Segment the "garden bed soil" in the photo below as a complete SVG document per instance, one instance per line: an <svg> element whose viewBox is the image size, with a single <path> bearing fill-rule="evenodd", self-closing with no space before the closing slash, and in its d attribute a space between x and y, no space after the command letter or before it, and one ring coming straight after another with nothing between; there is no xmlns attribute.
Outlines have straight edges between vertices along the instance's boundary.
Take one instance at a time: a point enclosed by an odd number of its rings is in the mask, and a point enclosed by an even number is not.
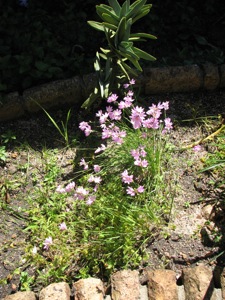
<svg viewBox="0 0 225 300"><path fill-rule="evenodd" d="M197 153L192 148L184 151L174 151L173 156L172 171L166 179L171 186L176 187L174 194L174 203L168 226L163 231L159 232L152 244L148 245L149 260L148 265L154 268L165 268L174 270L179 278L183 268L201 263L211 267L224 266L223 248L214 241L216 228L224 239L224 218L221 209L213 211L219 195L215 196L215 191L211 191L208 184L210 180L209 174L197 172L203 167L204 160L208 152L213 150L209 143L205 143ZM27 204L25 195L32 192L31 176L36 169L41 169L43 163L42 148L53 149L59 149L57 154L59 163L65 172L70 172L72 168L72 162L76 152L75 148L64 149L62 139L50 121L44 113L0 124L0 135L11 130L16 137L16 141L8 145L6 163L0 166L1 199L0 238L0 278L1 282L0 289L0 298L20 290L19 276L14 270L20 268L32 275L34 271L33 267L23 261L24 250L26 246L27 234L24 230L27 216L22 210ZM178 149L208 135L220 125L217 117L212 121L211 116L223 115L225 111L225 91L209 93L164 95L148 97L148 102L170 101L169 115L174 121L174 129L171 134L171 141ZM82 114L72 111L72 116L69 126L69 134L73 136L77 129L78 124L82 119ZM68 108L50 112L54 118L65 120ZM34 285L34 291L40 290L43 286ZM198 119L198 117L206 117L209 119Z"/></svg>

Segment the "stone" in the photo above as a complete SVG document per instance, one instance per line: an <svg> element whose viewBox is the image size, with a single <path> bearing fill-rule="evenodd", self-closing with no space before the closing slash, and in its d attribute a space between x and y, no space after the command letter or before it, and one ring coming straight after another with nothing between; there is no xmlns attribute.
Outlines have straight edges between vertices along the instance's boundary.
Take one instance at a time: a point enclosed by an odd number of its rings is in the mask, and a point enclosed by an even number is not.
<svg viewBox="0 0 225 300"><path fill-rule="evenodd" d="M51 284L45 288L41 290L40 294L39 295L39 300L70 300L70 288L68 284L64 282L59 282L61 283L55 283Z"/></svg>
<svg viewBox="0 0 225 300"><path fill-rule="evenodd" d="M220 276L220 281L222 293L222 300L225 300L225 268L223 268L223 269Z"/></svg>
<svg viewBox="0 0 225 300"><path fill-rule="evenodd" d="M170 270L159 269L157 270L147 270L148 280L147 286L148 288L148 294L149 300L157 300L155 299L164 300L178 300L178 291L176 283L176 274L174 271Z"/></svg>
<svg viewBox="0 0 225 300"><path fill-rule="evenodd" d="M81 79L77 76L70 79L54 81L52 82L28 89L23 93L24 107L27 111L31 113L39 111L41 109L36 103L40 104L43 108L47 109L48 108L71 104L79 104L83 101L82 92L82 88Z"/></svg>
<svg viewBox="0 0 225 300"><path fill-rule="evenodd" d="M95 87L98 86L97 75L94 73L89 73L91 74L87 74L83 75L82 80L82 94L84 98L85 101L94 90Z"/></svg>
<svg viewBox="0 0 225 300"><path fill-rule="evenodd" d="M162 68L149 68L144 70L145 82L145 94L153 94L179 92L190 92L197 91L202 88L203 84L203 75L201 69L196 65L189 66L168 67Z"/></svg>
<svg viewBox="0 0 225 300"><path fill-rule="evenodd" d="M202 213L205 219L208 220L212 220L212 219L215 215L214 210L214 206L210 204L206 204L208 205L204 205L202 209Z"/></svg>
<svg viewBox="0 0 225 300"><path fill-rule="evenodd" d="M36 300L35 293L30 291L26 291L24 292L18 292L12 295L9 295L2 299L3 300Z"/></svg>
<svg viewBox="0 0 225 300"><path fill-rule="evenodd" d="M5 121L11 120L23 116L25 112L23 106L21 102L21 98L17 92L12 92L14 93L9 93L5 98L4 96L4 100L0 101L0 122Z"/></svg>
<svg viewBox="0 0 225 300"><path fill-rule="evenodd" d="M219 66L220 80L220 82L219 87L221 88L225 88L225 64L223 64Z"/></svg>
<svg viewBox="0 0 225 300"><path fill-rule="evenodd" d="M103 284L101 280L96 278L88 278L86 279L81 279L73 284L74 290L75 288L75 293L74 300L103 300L104 298L104 288Z"/></svg>
<svg viewBox="0 0 225 300"><path fill-rule="evenodd" d="M148 293L147 286L145 285L140 285L140 300L148 300Z"/></svg>
<svg viewBox="0 0 225 300"><path fill-rule="evenodd" d="M209 299L213 300L212 296L214 288L213 274L211 270L207 267L203 265L200 265L196 267L183 269L182 274L184 286L185 294L185 300L203 300L201 299L209 300Z"/></svg>
<svg viewBox="0 0 225 300"><path fill-rule="evenodd" d="M112 300L139 300L140 294L139 274L138 271L134 270L123 270L115 273L111 276L111 280L112 290L111 294Z"/></svg>
<svg viewBox="0 0 225 300"><path fill-rule="evenodd" d="M210 91L214 90L219 87L220 79L218 66L211 64L207 63L209 64L203 64L202 66L204 74L203 84L203 88L208 91Z"/></svg>

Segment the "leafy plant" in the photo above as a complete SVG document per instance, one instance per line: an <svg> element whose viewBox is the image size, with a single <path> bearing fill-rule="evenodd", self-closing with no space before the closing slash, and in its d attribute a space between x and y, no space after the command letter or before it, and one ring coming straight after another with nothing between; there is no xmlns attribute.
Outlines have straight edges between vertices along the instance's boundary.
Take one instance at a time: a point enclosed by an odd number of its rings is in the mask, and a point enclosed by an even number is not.
<svg viewBox="0 0 225 300"><path fill-rule="evenodd" d="M140 49L134 46L135 42L145 41L147 39L156 39L156 37L147 33L131 33L131 28L134 23L149 13L152 5L150 4L146 4L147 0L137 0L132 4L130 4L130 0L126 0L121 7L117 0L108 0L110 6L103 4L97 5L96 8L97 13L103 22L89 21L87 23L97 30L104 32L107 40L108 46L107 48L101 48L101 53L97 52L94 66L98 79L98 85L88 99L84 102L83 107L86 108L90 106L98 97L107 98L112 89L116 87L119 88L121 81L130 80L130 74L135 78L142 69L139 63L140 59L154 61L155 57ZM105 62L104 66L102 66L101 60L102 58ZM133 69L130 64L134 67Z"/></svg>
<svg viewBox="0 0 225 300"><path fill-rule="evenodd" d="M13 141L14 140L16 140L16 136L14 134L11 130L8 130L7 132L1 135L1 140L3 144L7 144Z"/></svg>
<svg viewBox="0 0 225 300"><path fill-rule="evenodd" d="M7 156L6 147L4 146L0 146L0 163L4 163L6 160Z"/></svg>
<svg viewBox="0 0 225 300"><path fill-rule="evenodd" d="M133 267L145 263L146 254L145 249L147 244L167 221L170 214L172 202L168 185L165 180L164 175L169 163L167 136L172 127L171 119L163 116L168 108L168 102L153 104L147 110L143 107L137 105L132 89L133 79L126 87L122 101L116 93L108 97L107 101L111 106L107 106L105 111L99 110L96 115L98 119L98 125L82 121L79 127L90 140L88 144L93 145L92 140L99 140L100 146L95 149L90 148L90 154L76 161L76 172L72 174L69 181L59 182L60 169L56 167L57 161L55 157L47 155L43 170L44 174L43 180L35 189L30 196L30 203L32 207L29 212L30 220L27 229L30 233L30 239L27 249L26 257L36 268L37 281L48 283L53 281L66 280L94 275L103 277L108 276L117 268ZM81 148L76 150L82 153L88 153Z"/></svg>
<svg viewBox="0 0 225 300"><path fill-rule="evenodd" d="M21 291L29 291L31 288L31 286L34 282L34 277L32 276L28 276L30 275L26 272L21 272L20 277Z"/></svg>

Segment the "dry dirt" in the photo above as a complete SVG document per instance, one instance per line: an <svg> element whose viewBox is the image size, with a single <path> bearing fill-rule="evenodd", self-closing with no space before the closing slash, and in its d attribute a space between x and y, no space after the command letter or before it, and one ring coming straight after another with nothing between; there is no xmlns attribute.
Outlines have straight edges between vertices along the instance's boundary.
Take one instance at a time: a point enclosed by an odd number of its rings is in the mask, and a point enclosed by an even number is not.
<svg viewBox="0 0 225 300"><path fill-rule="evenodd" d="M194 152L192 148L184 151L176 151L173 155L173 176L167 179L169 184L173 184L176 188L173 207L168 227L162 232L148 248L149 258L149 265L156 268L161 267L175 270L178 278L183 267L203 263L212 267L219 266L224 266L223 248L221 244L215 243L215 233L217 228L224 237L224 219L220 212L215 214L212 210L216 201L215 195L209 189L208 183L210 179L207 174L199 174L198 172L203 166L204 157L211 150L209 144L204 144L199 152ZM26 215L22 211L27 202L23 200L27 193L32 193L30 178L34 172L35 168L41 168L42 161L41 152L43 145L49 149L61 148L60 152L62 166L68 169L72 167L67 163L75 156L75 149L63 150L62 140L53 125L45 115L41 113L37 115L5 123L0 123L0 136L9 130L13 132L17 139L8 145L8 157L6 163L0 165L0 182L1 194L0 207L1 211L0 224L0 283L0 298L16 291L20 288L19 276L12 272L19 267L32 273L32 267L24 264L23 255L26 242L26 234L23 230L26 225ZM199 117L217 116L225 113L225 92L218 92L214 93L186 94L167 95L150 97L150 101L155 103L166 100L170 100L170 116L174 121L174 130L171 135L171 141L180 148L208 135L218 126L218 118L205 124ZM77 131L77 126L82 117L74 109L68 132L72 135ZM51 112L55 119L64 119L67 109ZM29 152L24 145L29 144ZM210 220L211 211L214 219ZM183 121L190 119L194 121ZM26 168L28 163L30 169Z"/></svg>

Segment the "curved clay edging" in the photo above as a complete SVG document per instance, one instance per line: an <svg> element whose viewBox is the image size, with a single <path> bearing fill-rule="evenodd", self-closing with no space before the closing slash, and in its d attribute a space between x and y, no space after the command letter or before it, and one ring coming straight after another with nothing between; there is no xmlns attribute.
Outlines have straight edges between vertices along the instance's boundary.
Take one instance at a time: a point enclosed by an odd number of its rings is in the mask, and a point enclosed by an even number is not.
<svg viewBox="0 0 225 300"><path fill-rule="evenodd" d="M93 89L96 83L96 76L93 74L89 74L82 77L77 76L70 79L55 81L25 90L22 96L21 96L16 92L9 93L0 108L0 121L5 121L14 119L25 115L28 113L33 113L40 110L40 108L35 102L46 108L56 107L65 104L81 104L88 96ZM148 95L152 94L184 92L193 92L202 90L211 91L218 89L225 88L225 64L219 66L211 64L205 64L200 66L196 65L172 67L154 68L148 68L144 69L143 73L137 81L138 85L142 88L144 94Z"/></svg>

